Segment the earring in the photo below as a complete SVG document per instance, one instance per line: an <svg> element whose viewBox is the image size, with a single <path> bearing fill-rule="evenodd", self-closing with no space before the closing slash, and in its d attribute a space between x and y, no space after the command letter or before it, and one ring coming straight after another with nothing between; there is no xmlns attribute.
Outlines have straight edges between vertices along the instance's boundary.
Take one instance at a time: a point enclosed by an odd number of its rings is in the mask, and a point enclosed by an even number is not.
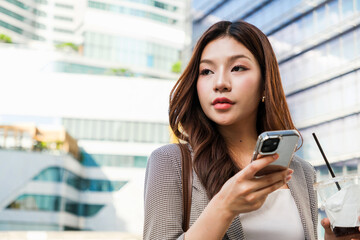
<svg viewBox="0 0 360 240"><path fill-rule="evenodd" d="M262 97L262 101L264 104L265 100L265 96Z"/></svg>

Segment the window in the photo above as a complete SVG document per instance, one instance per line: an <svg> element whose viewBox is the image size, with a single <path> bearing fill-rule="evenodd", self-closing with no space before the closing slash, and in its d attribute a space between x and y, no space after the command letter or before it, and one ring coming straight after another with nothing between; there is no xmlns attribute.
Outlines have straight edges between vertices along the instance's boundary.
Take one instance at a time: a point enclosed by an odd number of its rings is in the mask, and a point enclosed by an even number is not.
<svg viewBox="0 0 360 240"><path fill-rule="evenodd" d="M139 17L146 18L161 22L172 25L177 23L177 20L172 18L167 17L147 11L145 11L137 9L129 8L111 4L104 3L100 3L95 1L88 1L88 5L90 8L94 8L98 9L117 13L122 14L131 15ZM161 5L160 2L156 5ZM163 6L165 7L165 3Z"/></svg>
<svg viewBox="0 0 360 240"><path fill-rule="evenodd" d="M54 15L54 19L65 21L70 22L74 21L73 20L73 18L64 16Z"/></svg>
<svg viewBox="0 0 360 240"><path fill-rule="evenodd" d="M23 32L23 29L16 27L1 20L0 21L0 26L4 27L14 32L21 34L23 34L24 30Z"/></svg>
<svg viewBox="0 0 360 240"><path fill-rule="evenodd" d="M11 11L0 6L0 12L5 14L20 21L24 22L26 19L26 18L18 14Z"/></svg>
<svg viewBox="0 0 360 240"><path fill-rule="evenodd" d="M350 32L341 37L342 41L343 50L344 62L348 62L355 58L357 52L353 50L356 49L354 34L353 30L352 32Z"/></svg>
<svg viewBox="0 0 360 240"><path fill-rule="evenodd" d="M328 6L329 11L329 15L330 25L334 25L338 23L339 21L339 5L338 0L333 0L335 1L330 2Z"/></svg>
<svg viewBox="0 0 360 240"><path fill-rule="evenodd" d="M353 0L343 0L341 1L342 5L342 19L345 19L353 14L354 10L354 6L352 5L354 5Z"/></svg>
<svg viewBox="0 0 360 240"><path fill-rule="evenodd" d="M57 32L60 32L68 34L73 34L74 32L72 30L59 28L54 28L53 30Z"/></svg>
<svg viewBox="0 0 360 240"><path fill-rule="evenodd" d="M316 32L320 32L324 30L327 26L327 21L328 23L326 16L325 6L323 6L316 10Z"/></svg>
<svg viewBox="0 0 360 240"><path fill-rule="evenodd" d="M70 171L60 167L51 167L44 170L32 179L34 181L49 182L66 182L70 186L80 191L117 191L127 183L127 181L116 181L92 179L84 179ZM116 162L116 158L114 164L110 161L113 156L109 155L96 155L92 156L86 153L82 153L83 161L83 165L88 166L117 166L118 162ZM127 158L127 156L114 156L121 160L131 158L131 162L128 166L135 167L145 167L143 162L145 157L135 157L136 159L140 159L140 163L134 163L133 157ZM117 187L109 187L113 185ZM96 158L97 160L92 159Z"/></svg>
<svg viewBox="0 0 360 240"><path fill-rule="evenodd" d="M30 7L21 2L17 0L6 0L6 1L15 5L23 9L28 10Z"/></svg>
<svg viewBox="0 0 360 240"><path fill-rule="evenodd" d="M38 16L45 17L48 15L46 13L40 10L34 8L32 11L33 13L34 14Z"/></svg>
<svg viewBox="0 0 360 240"><path fill-rule="evenodd" d="M66 4L55 3L55 6L61 8L70 9L74 9L74 6Z"/></svg>

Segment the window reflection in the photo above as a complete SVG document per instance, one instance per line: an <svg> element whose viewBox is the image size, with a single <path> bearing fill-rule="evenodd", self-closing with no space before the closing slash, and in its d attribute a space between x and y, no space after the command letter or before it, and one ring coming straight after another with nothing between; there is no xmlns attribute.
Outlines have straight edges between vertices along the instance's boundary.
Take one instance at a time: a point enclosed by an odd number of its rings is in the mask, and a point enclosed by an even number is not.
<svg viewBox="0 0 360 240"><path fill-rule="evenodd" d="M79 216L88 217L93 216L99 212L105 205L93 204L79 203L63 197L57 196L44 195L28 194L23 194L5 208L10 209L14 209L34 211L42 211L57 212L61 211L61 201L63 201L65 208L64 210L69 213Z"/></svg>
<svg viewBox="0 0 360 240"><path fill-rule="evenodd" d="M342 119L336 120L313 127L300 130L304 139L303 151L304 153L304 158L309 161L319 160L322 161L322 157L316 145L311 134L315 132L321 143L323 149L328 159L343 158L352 154L358 152L358 144L357 137L360 133L360 114L356 114ZM354 166L360 164L360 159L354 159Z"/></svg>
<svg viewBox="0 0 360 240"><path fill-rule="evenodd" d="M360 30L359 28L344 35L338 37L311 50L304 52L295 58L281 64L280 69L285 91L292 91L298 88L302 88L305 81L303 80L328 72L332 72L345 67L352 61L358 57L356 49L360 49L360 43L358 39L360 36Z"/></svg>
<svg viewBox="0 0 360 240"><path fill-rule="evenodd" d="M359 78L360 72L359 70L321 84L306 91L288 97L287 100L289 104L292 115L297 124L303 125L308 121L313 121L319 119L322 121L336 117L334 113L339 115L344 114L349 114L355 110L353 109L359 109L360 103L360 97L358 93L360 92L360 83Z"/></svg>
<svg viewBox="0 0 360 240"><path fill-rule="evenodd" d="M170 134L168 124L164 123L140 122L114 121L102 120L80 119L71 119L63 118L63 125L71 135L78 139L95 140L120 141L127 142L127 141L136 142L168 143L170 139ZM104 123L107 125L105 129L103 129Z"/></svg>
<svg viewBox="0 0 360 240"><path fill-rule="evenodd" d="M342 18L344 19L353 14L354 10L355 10L353 5L354 5L353 1L351 0L343 0L341 1L342 9Z"/></svg>
<svg viewBox="0 0 360 240"><path fill-rule="evenodd" d="M115 181L95 179L85 179L78 176L70 171L60 167L51 167L42 171L36 176L32 179L35 181L52 182L65 182L69 185L80 191L104 191L108 192L117 191L121 189L128 181Z"/></svg>
<svg viewBox="0 0 360 240"><path fill-rule="evenodd" d="M336 25L339 21L340 17L339 16L339 4L338 0L333 0L335 1L331 1L328 6L329 12L329 18L328 18L330 21L329 25Z"/></svg>

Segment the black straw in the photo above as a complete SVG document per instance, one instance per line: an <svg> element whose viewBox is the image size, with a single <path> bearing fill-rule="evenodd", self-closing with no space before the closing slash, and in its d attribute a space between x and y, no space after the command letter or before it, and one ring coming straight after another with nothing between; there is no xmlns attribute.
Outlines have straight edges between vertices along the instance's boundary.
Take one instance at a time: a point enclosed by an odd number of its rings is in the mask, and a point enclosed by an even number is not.
<svg viewBox="0 0 360 240"><path fill-rule="evenodd" d="M312 133L313 136L322 155L324 159L328 169L332 177L335 178L335 175L325 155L325 153L324 153L322 148L315 134L316 133ZM338 182L335 182L336 185L339 191L341 190L341 188Z"/></svg>

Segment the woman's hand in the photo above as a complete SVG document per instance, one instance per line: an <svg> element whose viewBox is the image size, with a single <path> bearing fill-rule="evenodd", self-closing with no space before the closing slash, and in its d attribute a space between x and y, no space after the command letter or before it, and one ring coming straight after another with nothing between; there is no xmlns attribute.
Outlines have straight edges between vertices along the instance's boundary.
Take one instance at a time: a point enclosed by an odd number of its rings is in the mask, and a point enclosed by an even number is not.
<svg viewBox="0 0 360 240"><path fill-rule="evenodd" d="M323 220L322 218L321 224L325 230L324 240L360 240L360 233L358 234L354 234L340 237L336 237L332 230L331 231L330 222L328 218L324 218ZM360 231L360 226L359 228L359 233ZM359 219L360 221L360 216Z"/></svg>
<svg viewBox="0 0 360 240"><path fill-rule="evenodd" d="M289 181L294 170L288 169L258 177L254 177L256 173L263 168L273 162L278 158L277 154L270 156L262 157L252 162L242 170L226 182L221 189L218 194L215 195L214 200L217 201L218 207L223 208L222 210L229 214L233 218L239 214L256 210L262 206L268 194L276 190L281 187Z"/></svg>
<svg viewBox="0 0 360 240"><path fill-rule="evenodd" d="M196 239L222 239L233 220L239 213L249 212L260 208L264 202L268 194L281 187L288 181L290 180L293 170L287 169L283 170L283 171L257 177L254 176L258 171L273 162L278 158L278 154L273 156L262 157L251 163L242 170L227 181L216 195L212 199L196 221L186 233L185 239L189 240Z"/></svg>

